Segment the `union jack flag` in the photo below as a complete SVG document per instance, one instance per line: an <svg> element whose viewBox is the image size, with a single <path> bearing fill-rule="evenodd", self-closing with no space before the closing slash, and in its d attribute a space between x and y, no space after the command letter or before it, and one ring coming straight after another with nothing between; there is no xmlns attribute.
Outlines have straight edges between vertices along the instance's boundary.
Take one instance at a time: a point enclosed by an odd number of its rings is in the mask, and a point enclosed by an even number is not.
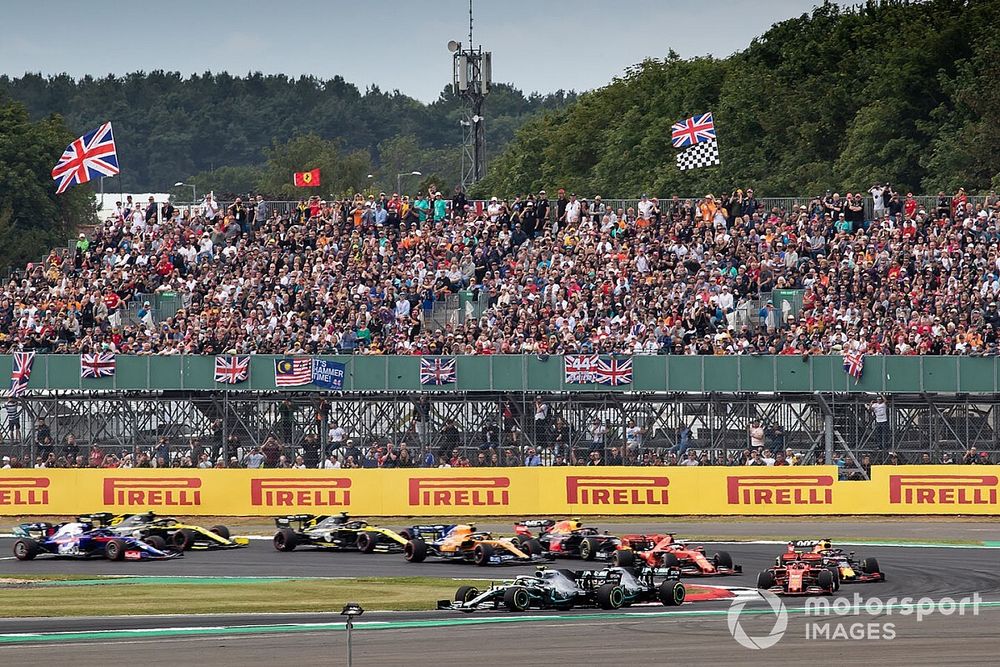
<svg viewBox="0 0 1000 667"><path fill-rule="evenodd" d="M632 383L632 378L633 372L631 359L625 359L621 360L612 358L607 360L602 359L598 361L595 373L595 381L600 384L615 386Z"/></svg>
<svg viewBox="0 0 1000 667"><path fill-rule="evenodd" d="M716 138L713 115L711 111L679 122L672 125L672 143L675 148L681 148L689 146Z"/></svg>
<svg viewBox="0 0 1000 667"><path fill-rule="evenodd" d="M250 356L218 356L215 358L214 375L215 382L227 384L235 384L243 382L248 379L250 370Z"/></svg>
<svg viewBox="0 0 1000 667"><path fill-rule="evenodd" d="M28 386L35 354L34 352L14 352L12 362L11 384L9 393L11 397L18 397L24 394Z"/></svg>
<svg viewBox="0 0 1000 667"><path fill-rule="evenodd" d="M82 354L80 358L80 368L81 378L92 378L111 377L115 375L116 369L116 357L114 353L107 352L92 354Z"/></svg>
<svg viewBox="0 0 1000 667"><path fill-rule="evenodd" d="M119 167L111 122L109 122L75 140L68 146L51 172L52 177L57 183L57 193L63 193L71 186L88 182L93 178L112 176L119 174Z"/></svg>
<svg viewBox="0 0 1000 667"><path fill-rule="evenodd" d="M565 384L578 384L594 382L594 378L599 358L597 354L591 355L567 355L564 357L565 371Z"/></svg>
<svg viewBox="0 0 1000 667"><path fill-rule="evenodd" d="M447 359L421 358L420 363L420 383L423 385L439 385L453 383L457 382L457 360L454 358Z"/></svg>
<svg viewBox="0 0 1000 667"><path fill-rule="evenodd" d="M864 354L860 352L846 353L844 357L843 369L849 376L854 378L856 383L860 381L863 373L864 361Z"/></svg>

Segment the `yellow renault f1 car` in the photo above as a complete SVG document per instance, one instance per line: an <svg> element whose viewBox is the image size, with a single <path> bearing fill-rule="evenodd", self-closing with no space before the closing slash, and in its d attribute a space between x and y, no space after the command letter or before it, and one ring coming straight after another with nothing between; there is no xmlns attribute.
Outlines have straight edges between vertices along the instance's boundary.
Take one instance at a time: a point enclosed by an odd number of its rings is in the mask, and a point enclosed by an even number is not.
<svg viewBox="0 0 1000 667"><path fill-rule="evenodd" d="M408 539L407 535L401 534L389 529L371 525L366 520L349 517L347 513L343 512L335 515L322 515L300 514L274 518L277 529L273 539L273 546L280 551L291 551L300 546L309 546L324 549L343 551L359 551L363 553L401 553Z"/></svg>
<svg viewBox="0 0 1000 667"><path fill-rule="evenodd" d="M136 537L159 549L170 547L179 551L241 548L249 546L249 539L245 537L231 537L228 528L222 525L217 525L207 529L200 526L184 523L174 517L159 516L151 511L137 514L114 514L107 512L99 512L81 516L78 520L85 521L107 528L120 535Z"/></svg>

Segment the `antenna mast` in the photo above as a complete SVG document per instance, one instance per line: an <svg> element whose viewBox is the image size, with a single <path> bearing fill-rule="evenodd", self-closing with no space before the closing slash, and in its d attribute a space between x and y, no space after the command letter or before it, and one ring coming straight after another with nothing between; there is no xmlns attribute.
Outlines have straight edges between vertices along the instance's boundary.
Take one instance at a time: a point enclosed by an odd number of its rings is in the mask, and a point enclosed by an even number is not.
<svg viewBox="0 0 1000 667"><path fill-rule="evenodd" d="M463 132L463 166L468 161L469 169L463 167L462 186L474 184L485 176L486 166L485 129L483 111L484 100L489 91L492 80L492 53L483 51L481 46L475 47L473 29L474 20L473 9L473 0L469 0L469 43L465 45L453 40L448 43L448 48L453 54L453 91L466 102L465 119L461 121Z"/></svg>

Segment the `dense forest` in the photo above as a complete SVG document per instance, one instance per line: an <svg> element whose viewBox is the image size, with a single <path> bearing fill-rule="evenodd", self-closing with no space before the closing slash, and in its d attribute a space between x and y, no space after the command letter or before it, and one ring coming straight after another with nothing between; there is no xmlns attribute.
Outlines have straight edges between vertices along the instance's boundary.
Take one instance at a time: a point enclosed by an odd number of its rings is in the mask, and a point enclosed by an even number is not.
<svg viewBox="0 0 1000 667"><path fill-rule="evenodd" d="M867 188L877 181L922 192L952 191L961 185L974 191L1000 187L1000 0L931 0L927 2L874 2L848 9L825 3L809 14L779 23L744 50L726 59L702 58L682 60L676 54L639 64L604 88L583 95L574 105L526 123L502 155L491 163L489 177L476 188L482 193L517 193L559 184L588 195L635 196L642 192L689 195L752 184L761 192L775 196ZM671 123L704 111L714 111L722 164L716 167L680 172L676 167L670 137Z"/></svg>
<svg viewBox="0 0 1000 667"><path fill-rule="evenodd" d="M345 159L367 161L363 176L372 173L385 188L395 184L396 169L437 175L446 183L459 179L462 103L447 87L435 102L426 105L397 91L387 92L374 86L363 92L340 77L329 80L254 73L241 77L225 73L207 73L186 78L175 72L154 71L76 80L66 75L46 77L32 73L16 78L0 75L0 96L23 103L34 120L60 113L68 127L80 134L112 119L122 168L121 181L110 187L127 191L165 191L180 179L226 190L256 189L272 151L287 151L289 142L298 136L315 135L317 148L329 153L329 141ZM557 110L575 99L575 94L562 91L547 95L526 95L508 84L494 85L487 99L487 144L493 155L500 151L527 118L545 111ZM339 190L356 184L339 183Z"/></svg>

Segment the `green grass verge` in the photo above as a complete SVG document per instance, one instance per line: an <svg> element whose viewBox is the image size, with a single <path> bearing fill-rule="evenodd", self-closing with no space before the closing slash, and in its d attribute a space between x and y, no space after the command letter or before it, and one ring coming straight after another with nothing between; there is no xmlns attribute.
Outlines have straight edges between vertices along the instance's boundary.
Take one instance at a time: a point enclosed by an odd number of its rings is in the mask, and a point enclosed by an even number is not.
<svg viewBox="0 0 1000 667"><path fill-rule="evenodd" d="M482 587L485 582L467 582L444 578L402 577L398 578L365 578L345 580L301 580L198 584L170 584L114 583L113 577L96 592L90 587L33 587L29 585L0 589L0 607L6 617L172 614L299 612L320 612L339 611L346 602L358 602L364 607L375 610L431 610L436 600L453 597L457 587L465 583Z"/></svg>
<svg viewBox="0 0 1000 667"><path fill-rule="evenodd" d="M136 583L134 579L117 584L114 577L106 577L98 592L89 587L59 586L31 586L30 581L46 582L77 579L94 580L98 577L56 577L31 575L17 578L22 584L0 589L0 606L5 617L38 617L234 613L324 612L339 611L346 602L357 602L369 610L417 611L433 609L437 599L451 599L459 586L469 584L484 590L489 582L444 578L412 577L343 579L295 579L249 583L243 580L226 583L215 580L204 583ZM702 587L687 585L689 592L705 592Z"/></svg>

